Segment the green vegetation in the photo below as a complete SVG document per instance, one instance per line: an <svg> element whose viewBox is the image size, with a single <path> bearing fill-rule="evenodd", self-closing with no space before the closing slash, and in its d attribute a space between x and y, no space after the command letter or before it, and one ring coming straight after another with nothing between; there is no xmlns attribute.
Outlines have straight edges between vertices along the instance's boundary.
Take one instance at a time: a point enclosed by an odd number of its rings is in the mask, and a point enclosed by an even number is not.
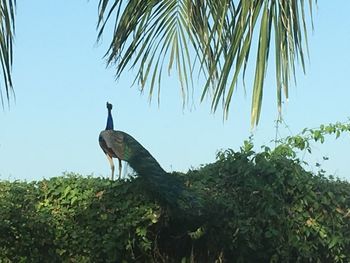
<svg viewBox="0 0 350 263"><path fill-rule="evenodd" d="M176 71L184 105L191 95L190 88L199 87L194 84L198 76L203 77L204 83L201 88L201 101L207 96L211 97L213 112L222 105L226 117L240 77L244 77L250 64L255 72L252 86L251 113L251 123L253 127L258 124L262 103L265 77L267 73L268 64L272 62L275 67L277 98L278 109L280 114L284 95L287 100L292 75L296 76L296 62L299 62L304 72L308 49L308 31L313 27L312 20L314 6L318 1L282 1L230 0L186 1L131 0L127 4L119 0L99 0L98 37L106 36L105 28L108 24L115 27L106 55L108 64L116 67L117 78L131 67L137 71L135 81L142 90L148 89L150 97L157 93L160 100L161 82L166 72L170 73ZM275 59L269 55L273 52Z"/></svg>
<svg viewBox="0 0 350 263"><path fill-rule="evenodd" d="M350 262L350 183L326 176L322 170L316 174L306 171L292 148L308 149L308 140L321 140L325 134L337 134L337 130L348 130L347 125L322 126L319 130L305 130L304 134L288 138L286 142L273 150L266 147L259 153L254 152L252 142L246 141L240 151L227 150L219 153L216 162L191 171L186 174L172 173L185 185L188 192L196 196L201 204L200 212L188 213L188 209L175 209L159 201L157 194L142 176L123 181L118 181L70 174L36 182L0 181L0 262L207 262Z"/></svg>
<svg viewBox="0 0 350 263"><path fill-rule="evenodd" d="M278 109L280 114L284 95L287 100L291 77L296 75L296 62L299 62L304 72L308 49L308 33L313 27L312 16L318 0L296 1L216 0L200 1L160 0L131 0L126 3L120 0L98 0L98 39L105 37L111 41L106 51L107 64L115 66L117 78L129 68L136 68L135 82L144 91L148 87L150 98L155 93L160 94L161 81L166 72L170 73L176 71L184 105L192 95L190 89L196 88L195 80L199 75L204 81L201 88L201 100L212 94L212 108L214 112L222 103L226 117L228 115L230 104L240 76L244 78L250 64L255 72L252 85L251 122L253 126L258 124L262 103L265 77L269 62L275 66L275 71ZM10 99L15 97L12 78L13 47L16 15L16 0L0 0L0 57L2 73L0 77L0 96L2 107L5 103L2 90L6 96L6 100L10 105ZM105 28L114 28L112 32ZM269 54L274 53L275 60Z"/></svg>

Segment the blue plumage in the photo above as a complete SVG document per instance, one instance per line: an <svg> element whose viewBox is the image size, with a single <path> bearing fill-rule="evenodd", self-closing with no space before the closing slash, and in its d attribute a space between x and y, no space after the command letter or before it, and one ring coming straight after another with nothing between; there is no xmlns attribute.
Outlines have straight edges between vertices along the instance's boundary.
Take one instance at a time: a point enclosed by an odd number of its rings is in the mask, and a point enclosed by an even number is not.
<svg viewBox="0 0 350 263"><path fill-rule="evenodd" d="M106 130L112 130L114 129L113 120L111 112L112 108L112 104L111 104L107 102L108 116L107 121Z"/></svg>
<svg viewBox="0 0 350 263"><path fill-rule="evenodd" d="M100 133L99 138L99 142L100 146L106 155L111 167L111 177L112 181L114 178L114 165L113 158L118 158L119 164L119 179L121 178L121 174L122 164L121 159L117 153L119 152L114 149L118 145L118 141L114 142L111 143L109 133L111 132L115 132L114 129L113 120L111 112L112 108L112 104L111 104L107 102L106 106L108 110L108 114L107 121L106 129Z"/></svg>

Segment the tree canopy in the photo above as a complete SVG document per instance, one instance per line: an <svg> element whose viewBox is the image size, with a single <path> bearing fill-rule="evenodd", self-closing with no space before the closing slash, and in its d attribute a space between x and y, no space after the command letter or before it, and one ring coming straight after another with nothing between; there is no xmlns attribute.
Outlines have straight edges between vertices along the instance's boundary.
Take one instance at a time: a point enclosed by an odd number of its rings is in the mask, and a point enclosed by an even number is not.
<svg viewBox="0 0 350 263"><path fill-rule="evenodd" d="M278 109L280 113L283 95L287 99L291 76L295 76L295 62L300 61L301 67L305 71L305 53L307 53L307 39L308 23L312 22L313 5L317 0L301 1L277 0L208 0L204 1L194 0L98 0L98 40L104 34L109 24L113 26L112 38L106 54L108 64L114 64L117 78L129 67L136 68L135 82L144 90L148 86L150 98L156 90L159 98L162 76L167 72L176 71L179 79L183 102L187 101L190 89L194 88L194 76L199 76L204 82L201 92L201 99L211 94L212 100L211 107L214 112L222 104L224 111L224 116L228 115L231 102L239 77L245 75L248 63L255 58L255 74L252 86L251 119L252 126L258 124L262 103L265 77L270 56L270 50L274 50L277 99ZM0 89L2 103L4 107L4 94L9 104L11 94L15 95L11 76L12 60L12 48L15 30L15 12L16 0L0 0L1 7L0 18L0 56L2 72L2 81Z"/></svg>
<svg viewBox="0 0 350 263"><path fill-rule="evenodd" d="M99 0L99 37L102 35L108 22L114 23L114 30L112 40L106 54L109 64L116 63L116 77L120 76L128 66L137 68L137 74L135 79L143 89L148 85L150 97L157 88L159 94L162 76L165 70L165 62L169 72L175 67L179 79L184 102L187 99L189 89L193 84L193 77L196 73L205 78L205 84L202 89L202 100L207 94L212 94L212 110L215 111L222 102L224 113L227 116L234 91L241 73L244 77L252 50L256 50L255 75L252 88L251 117L251 126L258 125L262 102L264 83L269 57L270 49L274 48L278 111L281 112L282 92L287 99L291 75L295 77L295 63L298 59L305 72L305 49L307 52L307 18L305 10L307 6L312 19L313 1L297 1L247 0L243 1L223 0L208 0L204 1L194 0L153 0L141 1L131 0L127 2L119 0Z"/></svg>
<svg viewBox="0 0 350 263"><path fill-rule="evenodd" d="M0 14L0 57L2 73L2 80L0 84L0 95L2 104L4 107L4 96L2 90L4 90L8 103L10 100L10 94L14 92L13 87L11 74L12 64L13 43L15 30L15 10L16 0L1 0L0 3L1 7Z"/></svg>

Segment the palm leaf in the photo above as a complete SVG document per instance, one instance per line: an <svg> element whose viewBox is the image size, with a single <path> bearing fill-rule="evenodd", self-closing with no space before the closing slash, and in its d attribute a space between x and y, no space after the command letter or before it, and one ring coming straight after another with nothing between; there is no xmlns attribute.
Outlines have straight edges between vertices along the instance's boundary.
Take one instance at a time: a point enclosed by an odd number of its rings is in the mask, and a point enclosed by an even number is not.
<svg viewBox="0 0 350 263"><path fill-rule="evenodd" d="M13 84L11 75L12 65L13 42L15 27L14 21L16 0L0 0L0 57L2 72L2 82L0 85L0 91L1 103L3 107L5 103L4 99L3 90L5 91L5 96L9 104L10 102L10 97L11 93L14 96Z"/></svg>
<svg viewBox="0 0 350 263"><path fill-rule="evenodd" d="M129 67L136 68L137 74L134 82L138 82L143 90L149 86L149 94L151 98L157 84L159 98L161 83L161 77L165 72L164 63L168 63L167 70L170 74L173 70L177 72L184 104L188 100L189 88L193 88L193 76L197 73L206 80L203 87L201 99L212 95L212 108L215 112L222 101L225 116L229 114L229 109L239 77L242 73L244 80L252 50L256 51L255 75L252 87L251 118L252 126L258 125L262 104L264 82L268 64L270 49L274 47L275 51L276 83L278 112L281 112L282 100L282 92L287 100L291 76L295 77L295 63L300 62L302 68L305 72L305 47L307 52L307 26L305 6L309 6L308 12L312 15L313 1L283 0L278 1L260 0L205 0L131 0L127 1L117 0L99 0L99 38L104 33L106 24L111 20L114 25L114 30L111 42L106 54L108 64L115 63L117 78ZM259 40L255 44L254 39Z"/></svg>

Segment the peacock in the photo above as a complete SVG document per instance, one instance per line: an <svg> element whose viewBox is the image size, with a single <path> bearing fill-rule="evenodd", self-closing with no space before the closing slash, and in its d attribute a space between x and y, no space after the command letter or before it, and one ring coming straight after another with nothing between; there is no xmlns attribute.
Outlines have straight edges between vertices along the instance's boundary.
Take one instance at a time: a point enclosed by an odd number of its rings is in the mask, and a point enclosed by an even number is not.
<svg viewBox="0 0 350 263"><path fill-rule="evenodd" d="M107 102L107 107L108 113L106 129L100 133L99 138L99 143L102 149L106 155L111 167L111 180L115 179L114 178L114 167L113 158L117 158L119 162L119 179L121 178L122 162L120 161L127 161L134 170L139 174L147 170L150 171L151 168L153 172L156 171L160 174L166 173L152 155L135 139L130 135L122 131L114 130L113 120L111 112L113 105Z"/></svg>
<svg viewBox="0 0 350 263"><path fill-rule="evenodd" d="M106 155L111 167L111 179L114 180L114 167L113 158L117 158L119 162L119 180L121 177L122 160L128 162L138 176L142 178L147 190L160 201L162 201L171 206L177 206L181 203L187 203L186 206L194 203L194 200L188 192L183 183L177 177L166 172L152 155L135 139L124 131L114 130L112 114L112 104L107 102L107 107L108 113L106 129L101 132L99 136L99 143L103 151Z"/></svg>
<svg viewBox="0 0 350 263"><path fill-rule="evenodd" d="M113 124L113 120L111 112L112 108L112 104L111 104L107 102L106 106L107 106L108 113L106 129L100 133L99 138L99 143L108 160L110 164L111 170L111 180L114 180L114 169L115 169L114 165L113 158L118 158L119 164L119 179L121 178L121 174L122 166L121 158L116 155L116 153L119 152L112 149L119 145L119 144L114 143L110 140L111 138L110 134L113 134L114 125Z"/></svg>

